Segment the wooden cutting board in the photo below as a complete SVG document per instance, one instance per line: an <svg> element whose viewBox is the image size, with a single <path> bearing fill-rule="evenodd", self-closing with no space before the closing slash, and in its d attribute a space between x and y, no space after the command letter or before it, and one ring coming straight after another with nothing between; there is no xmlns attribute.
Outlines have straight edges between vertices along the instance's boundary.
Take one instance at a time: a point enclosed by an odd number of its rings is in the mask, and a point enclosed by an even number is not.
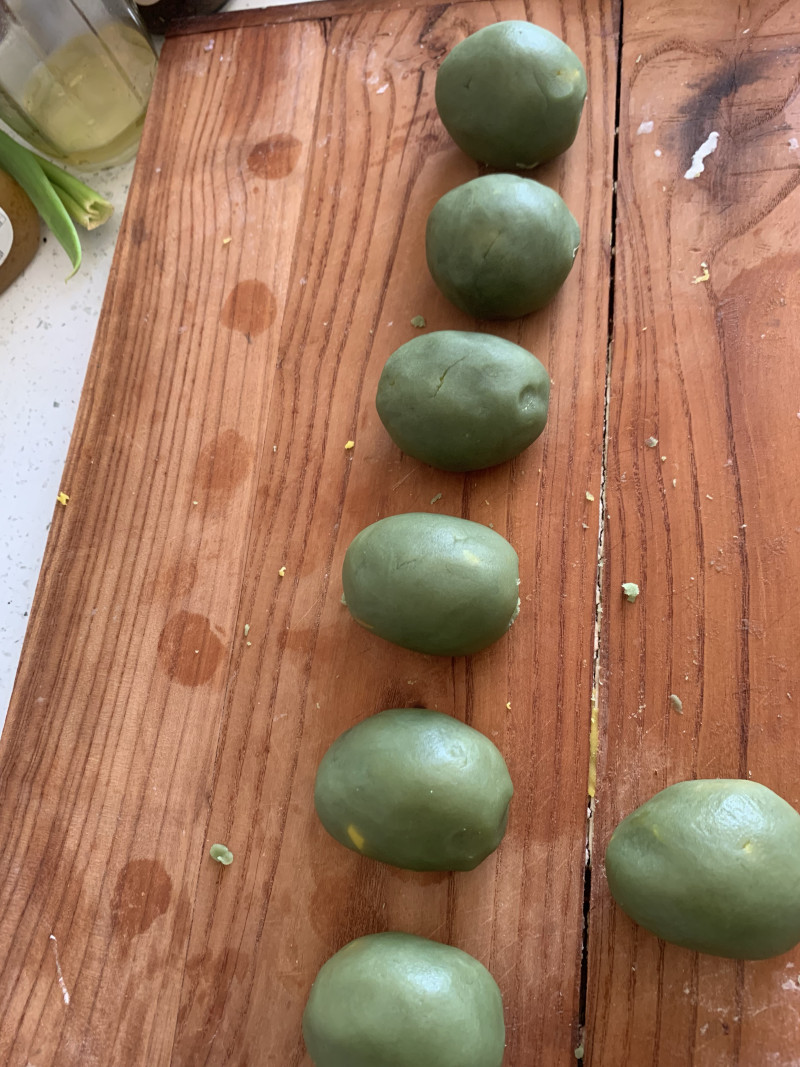
<svg viewBox="0 0 800 1067"><path fill-rule="evenodd" d="M609 901L601 854L616 821L660 787L685 777L753 776L799 807L798 638L800 495L792 464L800 428L800 366L793 353L798 317L798 39L787 4L657 3L578 0L356 3L344 1L197 20L166 41L68 459L30 625L0 752L0 1061L15 1065L308 1065L299 1020L315 971L353 936L399 929L459 945L488 965L505 995L508 1067L573 1064L578 1050L593 1066L798 1064L799 953L756 964L717 960L665 946L627 920ZM563 36L586 64L590 92L576 145L535 175L560 191L583 228L582 250L560 295L545 311L513 324L478 324L449 307L424 266L424 220L439 196L480 171L451 144L436 115L432 91L440 58L467 33L500 18L529 18ZM326 836L312 809L313 776L323 751L342 730L385 706L434 706L486 732L504 752L516 787L508 833L500 850L471 874L415 875L359 858ZM471 659L439 660L390 647L357 626L340 603L342 555L357 530L382 516L414 510L463 515L504 533L521 555L522 613L507 639ZM414 335L417 314L429 329L480 328L523 343L545 361L554 382L546 434L515 462L474 475L443 474L400 455L373 410L376 383L387 355ZM712 130L719 144L696 180L683 175ZM207 856L212 842L226 842L235 860L224 869ZM624 579L643 587L634 606L618 595Z"/></svg>

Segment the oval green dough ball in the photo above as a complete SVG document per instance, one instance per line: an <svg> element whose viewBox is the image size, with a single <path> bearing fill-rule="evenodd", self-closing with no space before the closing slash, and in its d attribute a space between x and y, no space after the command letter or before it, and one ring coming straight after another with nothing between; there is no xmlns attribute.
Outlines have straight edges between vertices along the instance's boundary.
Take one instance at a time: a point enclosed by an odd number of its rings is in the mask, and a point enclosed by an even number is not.
<svg viewBox="0 0 800 1067"><path fill-rule="evenodd" d="M303 1017L303 1036L315 1067L500 1067L504 1054L505 1032L501 994L492 976L478 960L459 949L405 933L379 933L353 940L323 964L312 987Z"/></svg>
<svg viewBox="0 0 800 1067"><path fill-rule="evenodd" d="M327 751L317 771L314 798L316 810L326 830L342 844L366 856L400 867L415 870L472 870L499 846L506 828L513 787L503 756L486 736L451 716L427 709L391 709L372 716L342 734Z"/></svg>
<svg viewBox="0 0 800 1067"><path fill-rule="evenodd" d="M529 351L507 340L487 334L456 331L436 331L415 338L394 352L386 363L378 385L376 405L381 420L395 443L407 454L439 468L452 471L467 471L489 467L514 457L530 445L543 431L547 418L550 378L545 368Z"/></svg>
<svg viewBox="0 0 800 1067"><path fill-rule="evenodd" d="M800 941L800 816L787 802L766 787L753 781L720 779L681 782L664 789L624 819L614 831L606 853L606 872L613 897L632 919L665 940L696 951L732 958L759 959L782 954Z"/></svg>
<svg viewBox="0 0 800 1067"><path fill-rule="evenodd" d="M580 227L557 192L531 179L509 174L490 174L472 180L443 195L429 214L426 231L426 254L430 273L443 294L461 310L482 319L516 318L541 308L554 297L570 272L580 243Z"/></svg>
<svg viewBox="0 0 800 1067"><path fill-rule="evenodd" d="M435 97L442 123L459 147L474 159L498 168L529 169L565 151L575 139L587 90L586 72L577 56L562 40L543 28L527 22L510 20L487 26L457 44L443 62L437 75Z"/></svg>
<svg viewBox="0 0 800 1067"><path fill-rule="evenodd" d="M448 656L468 655L477 652L500 638L508 630L519 611L518 555L501 535L480 524L447 515L408 513L382 519L361 531L351 542L344 559L342 575L345 603L356 621L378 635L398 645L424 653Z"/></svg>

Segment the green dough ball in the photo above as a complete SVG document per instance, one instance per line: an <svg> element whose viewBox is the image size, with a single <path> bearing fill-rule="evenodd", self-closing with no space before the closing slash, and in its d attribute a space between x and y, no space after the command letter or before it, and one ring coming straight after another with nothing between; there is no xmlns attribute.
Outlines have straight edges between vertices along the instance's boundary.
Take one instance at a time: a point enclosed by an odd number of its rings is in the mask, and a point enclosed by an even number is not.
<svg viewBox="0 0 800 1067"><path fill-rule="evenodd" d="M502 463L528 447L542 433L547 419L550 379L545 367L531 353L509 341L487 334L453 331L439 331L416 337L390 355L380 378L376 400L378 414L393 440L405 453L441 469L453 471L477 470Z"/></svg>
<svg viewBox="0 0 800 1067"><path fill-rule="evenodd" d="M480 524L443 514L408 513L382 519L361 531L351 542L344 559L342 575L345 603L356 621L378 635L401 646L428 654L457 656L475 653L498 639L508 630L519 611L518 555L501 535Z"/></svg>
<svg viewBox="0 0 800 1067"><path fill-rule="evenodd" d="M523 21L505 21L483 28L456 45L442 63L436 81L435 100L443 124L458 146L472 158L498 168L529 169L565 151L575 139L587 90L586 76L580 60L564 42L543 28Z"/></svg>
<svg viewBox="0 0 800 1067"><path fill-rule="evenodd" d="M488 319L521 317L544 306L555 296L571 270L580 242L580 227L559 195L548 187L527 178L508 174L492 174L473 179L442 196L429 215L426 232L426 257L432 277L445 296L460 309L479 318Z"/></svg>
<svg viewBox="0 0 800 1067"><path fill-rule="evenodd" d="M503 756L486 736L450 716L429 709L394 709L374 715L342 734L327 751L317 772L314 797L316 810L326 830L342 844L366 856L400 867L415 870L472 870L499 846L506 828L513 787Z"/></svg>
<svg viewBox="0 0 800 1067"><path fill-rule="evenodd" d="M303 1037L315 1067L500 1067L504 1055L505 1033L501 993L490 973L475 958L456 948L404 933L372 934L350 942L323 965L315 979L303 1016Z"/></svg>
<svg viewBox="0 0 800 1067"><path fill-rule="evenodd" d="M663 939L696 951L732 958L759 959L780 955L800 941L800 816L787 802L763 785L747 780L718 779L680 782L661 791L623 820L613 833L606 854L606 872L613 897L632 919Z"/></svg>

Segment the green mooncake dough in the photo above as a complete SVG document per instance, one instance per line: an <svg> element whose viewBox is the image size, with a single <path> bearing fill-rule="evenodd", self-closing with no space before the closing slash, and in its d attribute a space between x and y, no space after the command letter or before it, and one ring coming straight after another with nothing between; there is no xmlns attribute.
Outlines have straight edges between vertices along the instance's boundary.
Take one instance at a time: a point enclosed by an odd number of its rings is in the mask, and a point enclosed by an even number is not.
<svg viewBox="0 0 800 1067"><path fill-rule="evenodd" d="M557 192L536 181L513 174L488 174L469 181L441 196L428 217L426 232L426 255L430 273L443 294L460 309L481 319L516 318L542 308L554 297L570 273L580 242L580 227Z"/></svg>
<svg viewBox="0 0 800 1067"><path fill-rule="evenodd" d="M436 82L435 99L443 125L460 148L475 160L502 169L528 169L565 151L575 140L587 91L586 75L579 59L563 41L545 29L528 22L510 20L484 27L455 46L440 66Z"/></svg>
<svg viewBox="0 0 800 1067"><path fill-rule="evenodd" d="M452 516L422 513L407 513L382 519L364 529L353 539L345 555L342 574L345 604L357 622L376 634L396 644L427 654L454 656L473 654L497 640L509 629L519 610L518 554L502 536L483 525Z"/></svg>
<svg viewBox="0 0 800 1067"><path fill-rule="evenodd" d="M386 709L344 732L326 752L316 775L314 803L324 828L342 844L366 856L400 867L415 870L472 870L498 847L505 832L513 786L502 754L486 736L453 717L430 709Z"/></svg>
<svg viewBox="0 0 800 1067"><path fill-rule="evenodd" d="M382 933L364 936L346 945L322 966L312 987L303 1017L303 1036L315 1067L500 1067L504 1056L505 1032L501 994L491 974L476 959L459 949L405 933Z"/></svg>
<svg viewBox="0 0 800 1067"><path fill-rule="evenodd" d="M377 388L376 407L386 430L402 451L435 467L451 471L477 470L501 463L524 451L542 432L547 419L550 379L545 367L527 350L509 341L488 334L456 331L436 331L414 338L393 353L385 365Z"/></svg>
<svg viewBox="0 0 800 1067"><path fill-rule="evenodd" d="M612 834L605 857L607 878L614 899L633 920L665 940L693 950L723 957L758 959L780 955L800 941L800 816L788 803L765 786L749 780L716 779L681 782L664 789L624 819Z"/></svg>

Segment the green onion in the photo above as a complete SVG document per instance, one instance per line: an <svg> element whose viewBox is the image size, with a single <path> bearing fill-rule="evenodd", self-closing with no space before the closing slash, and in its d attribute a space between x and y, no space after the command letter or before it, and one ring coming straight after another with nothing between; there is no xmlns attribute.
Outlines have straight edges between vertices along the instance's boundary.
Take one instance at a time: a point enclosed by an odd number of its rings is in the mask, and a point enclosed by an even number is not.
<svg viewBox="0 0 800 1067"><path fill-rule="evenodd" d="M86 228L92 229L106 221L114 210L112 205L82 182L46 159L38 156L0 130L0 168L9 173L27 193L43 220L67 253L73 268L70 278L79 269L82 254L80 242L73 219Z"/></svg>
<svg viewBox="0 0 800 1067"><path fill-rule="evenodd" d="M84 183L47 159L35 155L36 159L69 213L75 221L88 230L94 229L107 221L113 213L113 205Z"/></svg>

